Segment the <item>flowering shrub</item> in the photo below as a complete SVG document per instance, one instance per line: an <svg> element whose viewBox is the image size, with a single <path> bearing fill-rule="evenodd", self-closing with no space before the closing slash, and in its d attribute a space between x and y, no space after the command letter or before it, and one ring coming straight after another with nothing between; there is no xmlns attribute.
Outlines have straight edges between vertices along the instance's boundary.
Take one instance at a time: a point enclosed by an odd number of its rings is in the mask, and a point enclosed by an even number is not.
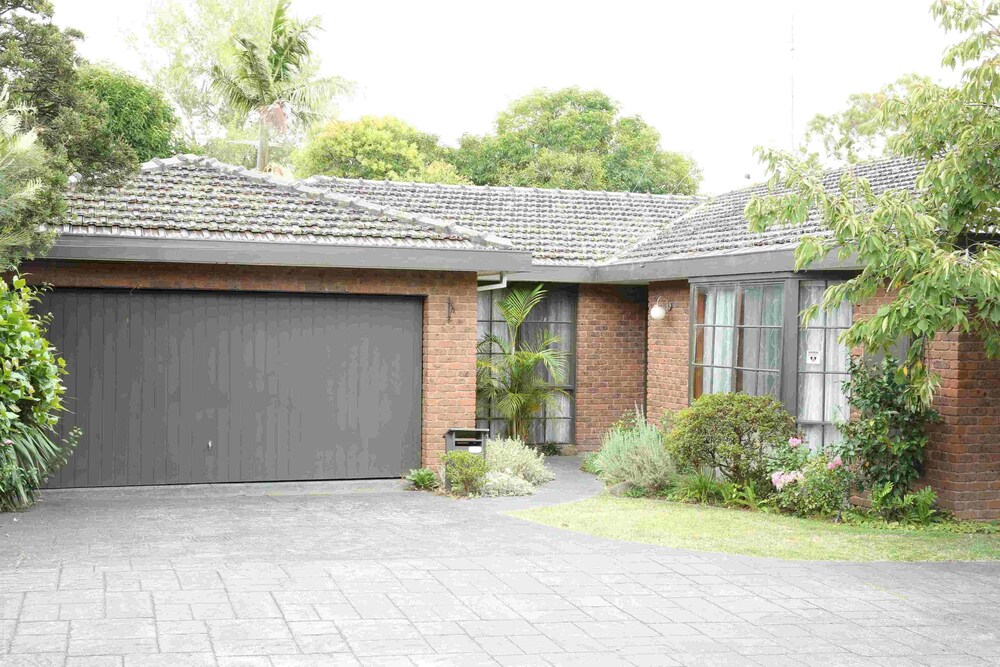
<svg viewBox="0 0 1000 667"><path fill-rule="evenodd" d="M838 514L845 505L851 481L851 475L839 456L831 458L824 454L817 454L806 459L801 468L789 471L776 471L772 473L771 480L776 492L774 498L776 506L783 510L799 516L829 516Z"/></svg>
<svg viewBox="0 0 1000 667"><path fill-rule="evenodd" d="M542 454L533 448L529 447L521 440L514 438L488 439L485 445L485 455L487 466L491 472L505 472L518 477L533 485L547 482L554 479L554 475L544 462L545 458Z"/></svg>

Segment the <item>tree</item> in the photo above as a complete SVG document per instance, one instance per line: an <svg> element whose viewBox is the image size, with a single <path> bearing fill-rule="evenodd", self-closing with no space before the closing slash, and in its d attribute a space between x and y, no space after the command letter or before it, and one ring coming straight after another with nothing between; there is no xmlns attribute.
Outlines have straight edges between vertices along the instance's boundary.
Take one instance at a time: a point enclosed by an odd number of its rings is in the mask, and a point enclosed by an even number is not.
<svg viewBox="0 0 1000 667"><path fill-rule="evenodd" d="M32 257L45 249L51 240L51 234L39 232L40 225L57 219L64 213L64 204L61 195L66 177L49 167L50 157L39 141L35 130L24 130L23 119L29 112L26 107L9 107L7 91L0 91L0 274L15 269L20 259Z"/></svg>
<svg viewBox="0 0 1000 667"><path fill-rule="evenodd" d="M81 63L74 43L83 36L73 29L62 30L52 22L52 5L50 0L0 0L0 88L7 87L13 104L23 105L30 110L29 124L40 129L38 137L49 153L53 166L67 174L79 172L88 180L117 181L135 169L137 160L133 150L110 130L104 119L106 109L95 95L81 85L78 68Z"/></svg>
<svg viewBox="0 0 1000 667"><path fill-rule="evenodd" d="M842 335L844 344L884 353L903 337L913 340L901 370L911 400L930 404L938 379L923 366L923 351L939 332L953 330L978 336L991 357L1000 357L1000 162L1000 74L996 65L1000 57L999 2L978 7L969 0L936 0L931 9L945 29L963 32L963 38L945 53L943 63L950 67L965 66L960 84L951 88L915 83L907 96L887 99L876 119L880 127L886 129L891 153L925 162L917 181L917 191L889 190L875 195L868 181L847 168L838 189L825 190L816 164L787 153L757 149L771 174L770 185L788 190L750 200L745 210L751 229L759 231L776 224L800 224L812 209L818 211L830 235L803 238L795 253L797 270L805 268L834 251L842 260L854 254L864 268L856 277L827 289L822 306L830 310L844 300L857 304L886 288L892 299L871 315L859 319Z"/></svg>
<svg viewBox="0 0 1000 667"><path fill-rule="evenodd" d="M601 91L584 91L578 88L567 88L556 91L538 90L514 102L497 116L495 134L483 136L463 136L451 160L461 173L477 184L506 185L576 189L605 189L661 193L694 194L701 180L700 170L690 157L660 149L660 134L637 116L622 117L616 103Z"/></svg>
<svg viewBox="0 0 1000 667"><path fill-rule="evenodd" d="M497 304L507 325L507 336L488 334L479 340L477 367L477 406L481 414L500 415L507 422L506 436L528 441L532 419L547 405L552 404L556 395L564 392L556 387L564 382L567 354L558 348L560 338L549 332L540 332L533 342L521 338L521 327L531 312L545 297L546 291L539 285L532 289L512 288Z"/></svg>
<svg viewBox="0 0 1000 667"><path fill-rule="evenodd" d="M140 163L156 157L167 157L180 151L176 135L178 120L172 108L159 91L135 77L115 69L89 65L80 69L80 80L82 88L93 93L106 109L105 122L108 130L131 147Z"/></svg>
<svg viewBox="0 0 1000 667"><path fill-rule="evenodd" d="M458 174L454 167L441 159L443 152L437 136L425 133L394 117L376 117L366 116L357 121L331 121L308 139L307 143L294 157L297 175L303 177L319 174L339 177L384 180L403 180L450 183L469 182Z"/></svg>

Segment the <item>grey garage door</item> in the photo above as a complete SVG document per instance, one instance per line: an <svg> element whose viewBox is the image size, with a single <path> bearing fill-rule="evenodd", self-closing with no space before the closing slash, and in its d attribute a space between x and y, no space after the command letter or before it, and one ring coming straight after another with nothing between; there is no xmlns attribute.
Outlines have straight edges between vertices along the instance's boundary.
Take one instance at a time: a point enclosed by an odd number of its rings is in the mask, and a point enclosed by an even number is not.
<svg viewBox="0 0 1000 667"><path fill-rule="evenodd" d="M49 335L68 364L66 406L61 431L79 425L84 434L69 463L49 485L63 487L392 477L418 465L420 445L421 337L422 303L412 298L186 291L57 289L46 296L43 305L54 316Z"/></svg>

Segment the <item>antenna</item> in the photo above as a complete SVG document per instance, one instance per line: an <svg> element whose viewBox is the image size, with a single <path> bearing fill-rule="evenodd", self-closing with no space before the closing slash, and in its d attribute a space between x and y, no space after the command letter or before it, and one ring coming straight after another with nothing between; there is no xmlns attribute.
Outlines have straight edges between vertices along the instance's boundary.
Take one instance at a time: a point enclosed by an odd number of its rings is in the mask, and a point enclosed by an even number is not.
<svg viewBox="0 0 1000 667"><path fill-rule="evenodd" d="M794 4L790 14L790 138L791 142L789 148L791 150L795 150L796 144L795 119L795 25Z"/></svg>

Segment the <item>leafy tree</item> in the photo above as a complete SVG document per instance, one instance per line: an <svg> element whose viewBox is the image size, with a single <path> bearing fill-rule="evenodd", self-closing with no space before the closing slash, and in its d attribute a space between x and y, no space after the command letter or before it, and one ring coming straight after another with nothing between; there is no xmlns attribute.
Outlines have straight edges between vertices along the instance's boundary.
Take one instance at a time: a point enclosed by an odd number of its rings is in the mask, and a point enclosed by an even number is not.
<svg viewBox="0 0 1000 667"><path fill-rule="evenodd" d="M990 356L1000 358L1000 250L997 232L1000 227L1000 130L1000 32L996 28L1000 4L992 1L981 8L969 0L936 0L931 9L946 30L962 31L964 37L944 54L944 65L965 67L961 82L952 88L915 83L907 96L886 100L876 121L887 130L891 153L925 162L915 191L889 190L876 195L867 180L846 169L838 189L826 190L818 166L789 153L757 149L771 174L771 186L788 188L783 193L751 199L745 212L754 231L777 224L800 224L812 209L818 211L830 235L804 237L796 251L796 269L806 268L833 251L843 260L854 254L864 267L858 276L828 289L821 307L830 310L844 300L857 304L886 288L893 299L871 315L859 319L843 334L843 343L875 352L887 352L898 340L909 337L913 342L899 375L908 377L907 390L910 399L929 404L939 380L923 365L923 351L938 332L955 330L981 337ZM817 311L812 309L804 314L811 318Z"/></svg>
<svg viewBox="0 0 1000 667"><path fill-rule="evenodd" d="M236 64L232 68L220 63L214 64L211 72L213 88L241 119L255 113L259 133L257 170L266 170L269 162L268 151L269 134L272 130L284 133L291 118L307 124L317 119L317 111L336 93L343 89L337 78L313 78L309 76L311 52L310 42L313 32L319 25L318 19L300 21L291 17L288 12L290 0L278 0L272 15L269 29L263 40L255 41L252 36L236 36Z"/></svg>
<svg viewBox="0 0 1000 667"><path fill-rule="evenodd" d="M304 177L316 174L341 177L383 180L409 180L451 183L469 182L458 174L453 166L441 160L442 150L435 135L425 133L394 117L376 117L366 116L357 121L331 121L312 136L294 158L297 174Z"/></svg>
<svg viewBox="0 0 1000 667"><path fill-rule="evenodd" d="M29 111L24 107L10 107L6 91L0 91L0 273L14 269L22 258L31 257L40 252L49 244L51 234L39 232L39 226L59 218L65 210L61 194L66 177L49 167L49 155L39 141L35 130L23 130L23 118Z"/></svg>
<svg viewBox="0 0 1000 667"><path fill-rule="evenodd" d="M544 300L546 291L539 285L532 289L515 288L510 290L497 304L507 325L507 336L489 334L480 339L478 346L477 375L477 406L481 414L500 415L507 422L506 436L529 442L531 421L545 405L552 404L556 395L563 391L555 387L564 381L567 353L557 347L561 339L549 332L541 332L532 342L521 337L521 328L533 309Z"/></svg>
<svg viewBox="0 0 1000 667"><path fill-rule="evenodd" d="M74 43L83 36L73 29L62 30L52 22L52 4L50 0L0 0L0 88L8 87L12 102L30 109L29 124L41 129L37 137L49 152L54 167L67 174L79 172L87 179L117 180L135 169L137 160L134 151L110 129L105 121L105 108L95 94L81 85L78 68L81 63Z"/></svg>
<svg viewBox="0 0 1000 667"><path fill-rule="evenodd" d="M115 69L89 65L80 69L80 80L83 88L93 93L103 103L106 110L105 122L108 130L131 147L139 161L143 162L156 157L166 157L180 151L175 134L179 122L172 108L159 91L135 77Z"/></svg>
<svg viewBox="0 0 1000 667"><path fill-rule="evenodd" d="M462 174L478 184L508 185L573 189L605 189L662 193L691 194L696 192L701 179L700 170L690 157L660 149L660 134L637 116L622 117L617 104L601 91L584 91L578 88L567 88L556 91L538 90L514 102L497 117L495 134L483 136L463 136L451 160Z"/></svg>

